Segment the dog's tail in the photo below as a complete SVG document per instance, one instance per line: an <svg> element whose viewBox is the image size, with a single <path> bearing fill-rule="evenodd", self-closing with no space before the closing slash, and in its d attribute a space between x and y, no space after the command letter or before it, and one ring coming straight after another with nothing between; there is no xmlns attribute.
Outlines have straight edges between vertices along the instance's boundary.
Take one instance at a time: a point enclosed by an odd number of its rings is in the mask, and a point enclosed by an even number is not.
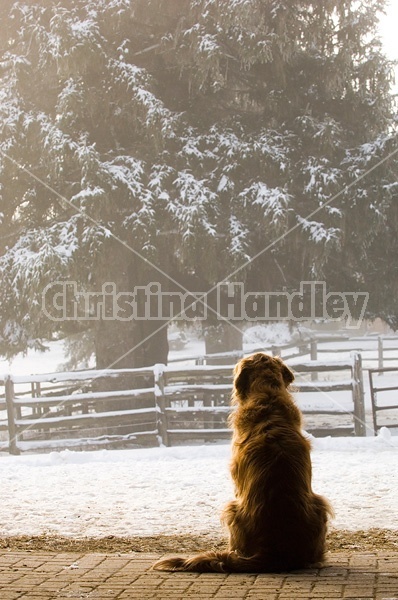
<svg viewBox="0 0 398 600"><path fill-rule="evenodd" d="M181 557L177 557L160 560L153 565L153 569L165 571L189 571L205 573L205 572L236 573L254 573L263 572L268 569L264 569L264 561L260 556L245 557L239 556L235 551L229 551L222 552L210 551L205 553L197 555L191 558L185 559Z"/></svg>

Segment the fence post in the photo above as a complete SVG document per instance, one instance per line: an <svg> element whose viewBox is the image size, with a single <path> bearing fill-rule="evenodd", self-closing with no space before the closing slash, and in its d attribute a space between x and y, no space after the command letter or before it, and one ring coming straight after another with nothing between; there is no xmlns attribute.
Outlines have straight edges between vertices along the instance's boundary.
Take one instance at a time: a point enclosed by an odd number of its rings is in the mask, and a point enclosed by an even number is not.
<svg viewBox="0 0 398 600"><path fill-rule="evenodd" d="M315 339L316 340L311 340L310 345L310 359L313 360L317 360L318 355L317 354L317 340ZM316 372L312 372L311 375L311 380L315 382L318 378L318 373Z"/></svg>
<svg viewBox="0 0 398 600"><path fill-rule="evenodd" d="M373 429L375 437L377 434L377 393L374 389L373 380L373 370L369 368L368 372L369 378L370 391L372 411Z"/></svg>
<svg viewBox="0 0 398 600"><path fill-rule="evenodd" d="M17 430L15 421L16 419L16 414L14 402L15 395L14 388L14 384L12 380L10 375L7 375L5 379L5 396L7 411L8 426L9 444L9 453L15 455L19 455L20 451L17 445Z"/></svg>
<svg viewBox="0 0 398 600"><path fill-rule="evenodd" d="M166 399L164 387L164 371L165 365L161 364L156 364L154 367L154 381L155 403L157 415L157 425L160 441L160 442L166 446L170 446L167 428Z"/></svg>
<svg viewBox="0 0 398 600"><path fill-rule="evenodd" d="M353 364L352 370L353 382L353 390L354 412L354 427L355 435L360 436L365 436L366 434L365 414L363 381L362 362L361 354L357 352L352 352Z"/></svg>
<svg viewBox="0 0 398 600"><path fill-rule="evenodd" d="M378 336L378 368L381 369L383 368L383 340L381 336Z"/></svg>

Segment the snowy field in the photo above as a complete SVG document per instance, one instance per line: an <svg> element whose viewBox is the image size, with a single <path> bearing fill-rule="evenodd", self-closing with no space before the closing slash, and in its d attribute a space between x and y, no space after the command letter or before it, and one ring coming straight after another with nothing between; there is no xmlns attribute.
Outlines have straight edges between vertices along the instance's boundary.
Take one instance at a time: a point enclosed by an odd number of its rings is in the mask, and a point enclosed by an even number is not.
<svg viewBox="0 0 398 600"><path fill-rule="evenodd" d="M62 451L44 455L2 456L0 462L1 501L0 506L0 536L54 534L77 537L130 536L221 533L219 518L221 507L234 495L228 472L229 444L199 446L89 452ZM377 438L328 438L313 440L313 452L314 490L328 497L336 511L333 527L355 530L373 527L398 529L398 437L391 437L385 428Z"/></svg>
<svg viewBox="0 0 398 600"><path fill-rule="evenodd" d="M16 456L0 453L0 536L54 534L79 538L90 537L221 533L219 514L224 504L234 496L228 470L229 444L210 444L202 446L85 452L62 451L42 454ZM326 438L313 440L313 455L314 490L326 496L332 503L336 514L332 527L355 530L373 527L398 529L398 436L392 437L386 428L377 438ZM0 363L1 372L18 375L56 371L64 361L62 344L54 343L48 353L42 354L31 352L25 357L16 357L11 365L4 361ZM184 362L184 357L204 353L203 342L191 340L182 352L172 352L170 356ZM369 407L369 393L365 374L366 403ZM322 360L336 359L336 354L325 354ZM337 358L350 355L348 350Z"/></svg>

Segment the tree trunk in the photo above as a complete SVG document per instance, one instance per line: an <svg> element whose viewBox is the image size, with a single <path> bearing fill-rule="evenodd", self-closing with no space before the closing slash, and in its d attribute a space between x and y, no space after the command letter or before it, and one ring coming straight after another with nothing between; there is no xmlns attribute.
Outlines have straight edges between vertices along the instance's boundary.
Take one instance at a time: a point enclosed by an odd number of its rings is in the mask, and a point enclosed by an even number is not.
<svg viewBox="0 0 398 600"><path fill-rule="evenodd" d="M239 329L237 323L231 324L224 321L220 321L215 324L209 321L204 325L204 332L206 348L206 354L211 354L225 352L242 351L243 345L243 332ZM226 357L227 358L215 358L207 360L207 364L230 364L236 360L234 359Z"/></svg>
<svg viewBox="0 0 398 600"><path fill-rule="evenodd" d="M126 322L101 320L97 323L95 341L96 363L97 369L113 369L136 368L150 366L158 363L167 364L168 354L167 325L166 321L154 321L150 320Z"/></svg>
<svg viewBox="0 0 398 600"><path fill-rule="evenodd" d="M168 284L164 277L154 269L148 268L144 261L129 250L117 242L112 241L107 252L107 262L103 266L96 289L101 290L104 286L115 294L128 294L127 301L121 300L118 295L116 302L117 309L115 310L111 297L107 297L106 310L102 309L102 317L104 311L106 318L99 320L96 324L96 356L97 368L134 368L152 366L157 363L167 364L168 353L167 330L167 320L156 319L157 314L151 307L148 316L146 311L150 305L145 291L152 282L163 292ZM151 286L156 291L157 287ZM127 304L134 301L133 305Z"/></svg>
<svg viewBox="0 0 398 600"><path fill-rule="evenodd" d="M138 258L120 244L110 244L106 263L103 267L100 280L96 284L97 290L101 290L106 283L106 289L114 293L106 297L106 308L102 307L97 313L101 318L95 323L95 348L97 369L130 369L142 367L151 367L157 363L167 364L168 352L167 329L167 321L161 320L145 319L145 294L136 294L136 287L144 289L150 282L158 282L155 272L149 272L142 260ZM138 374L122 374L116 377L101 377L94 382L93 389L104 391L111 391L153 387L154 383L153 375L145 376ZM153 407L155 400L135 398L121 400L115 399L105 400L101 408L103 411ZM148 429L148 423L138 424L139 416L129 417L129 421L134 422L134 431L144 430ZM118 294L128 294L128 302L138 302L135 306L121 303ZM117 428L119 433L128 433L131 429L127 422ZM115 311L112 297L117 298ZM148 415L142 415L142 420L148 421ZM150 428L156 427L155 422Z"/></svg>

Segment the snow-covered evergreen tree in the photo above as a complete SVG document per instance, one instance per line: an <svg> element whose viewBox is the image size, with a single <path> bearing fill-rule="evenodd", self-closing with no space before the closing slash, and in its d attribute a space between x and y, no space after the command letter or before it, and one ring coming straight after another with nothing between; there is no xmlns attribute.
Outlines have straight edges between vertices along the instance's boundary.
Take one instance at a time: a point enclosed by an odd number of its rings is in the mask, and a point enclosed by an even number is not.
<svg viewBox="0 0 398 600"><path fill-rule="evenodd" d="M169 289L178 289L176 282L204 291L259 255L234 276L256 291L297 287L299 280L322 277L339 289L377 289L387 275L384 258L387 250L379 240L384 231L389 253L395 252L397 181L392 158L366 176L367 171L396 149L391 82L391 65L382 53L376 27L383 0L334 0L329 2L270 0L65 0L55 4L44 2L7 2L1 12L3 36L0 59L1 305L0 351L10 354L43 341L57 331L69 332L94 325L98 366L106 366L137 346L115 366L133 366L163 361L167 355L166 328L153 335L160 323L103 321L85 324L51 322L41 311L41 293L54 280L75 280L81 289L97 291L105 281L113 281L122 292L155 280ZM384 304L382 316L395 318L397 310Z"/></svg>

